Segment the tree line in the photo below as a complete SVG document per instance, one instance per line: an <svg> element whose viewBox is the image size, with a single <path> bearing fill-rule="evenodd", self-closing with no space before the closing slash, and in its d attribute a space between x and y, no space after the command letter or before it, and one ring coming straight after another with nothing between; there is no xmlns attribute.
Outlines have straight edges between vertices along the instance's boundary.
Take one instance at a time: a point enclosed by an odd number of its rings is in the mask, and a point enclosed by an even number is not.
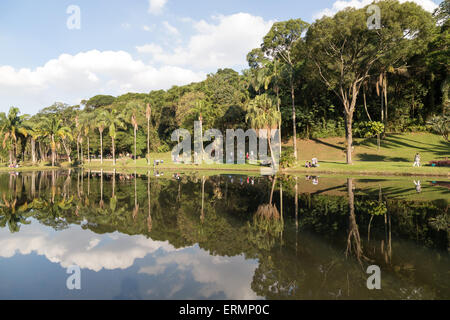
<svg viewBox="0 0 450 320"><path fill-rule="evenodd" d="M46 161L55 166L62 154L67 161L90 162L92 155L102 160L106 154L115 161L117 153L130 153L137 157L149 157L149 152L168 152L172 147L171 132L183 127L193 132L193 121L201 121L204 129L279 129L283 140L293 146L288 149L294 159L298 161L297 138L319 138L345 135L347 163L352 164L352 149L354 136L383 138L389 132L434 131L448 140L450 117L448 93L449 83L449 22L450 0L444 0L433 15L412 2L400 4L397 0L377 1L381 14L381 29L370 30L367 25L367 8L342 10L332 17L324 17L311 24L295 19L275 23L258 48L251 50L247 56L249 67L240 74L232 69L220 69L201 82L143 93L129 93L118 97L98 95L73 106L58 102L32 116L20 115L20 109L12 107L8 113L0 113L0 157L11 164L20 160L35 163Z"/></svg>

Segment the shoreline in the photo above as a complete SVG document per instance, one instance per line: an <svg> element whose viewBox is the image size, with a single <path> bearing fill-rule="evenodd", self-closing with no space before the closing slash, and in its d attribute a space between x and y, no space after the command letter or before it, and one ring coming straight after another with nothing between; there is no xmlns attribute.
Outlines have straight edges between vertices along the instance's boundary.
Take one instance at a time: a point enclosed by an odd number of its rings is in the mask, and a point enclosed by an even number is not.
<svg viewBox="0 0 450 320"><path fill-rule="evenodd" d="M70 170L82 169L89 170L100 170L111 171L115 169L118 171L131 171L135 170L158 171L206 171L232 173L261 173L261 167L252 167L248 165L236 165L236 168L228 167L219 167L215 166L209 167L204 165L193 167L194 166L181 165L180 167L163 165L153 168L153 166L133 165L128 165L104 166L91 165L89 166L83 166L69 167L65 166L57 167L24 167L16 168L0 167L0 173L28 172L35 171ZM317 168L290 168L280 169L278 173L287 175L304 174L315 175L315 174L338 175L382 176L425 177L443 177L450 178L450 171L446 167L438 168L424 167L427 169L439 169L441 172L411 172L399 170L371 170L357 169L351 170L347 169ZM415 168L410 170L421 170L423 168Z"/></svg>

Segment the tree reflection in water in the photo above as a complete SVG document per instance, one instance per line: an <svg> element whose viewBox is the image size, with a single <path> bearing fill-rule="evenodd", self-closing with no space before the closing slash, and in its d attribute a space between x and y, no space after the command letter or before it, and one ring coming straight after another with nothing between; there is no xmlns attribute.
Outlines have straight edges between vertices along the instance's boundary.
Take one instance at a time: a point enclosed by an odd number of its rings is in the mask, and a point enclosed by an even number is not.
<svg viewBox="0 0 450 320"><path fill-rule="evenodd" d="M242 256L259 261L250 286L257 295L271 299L292 299L427 298L449 298L448 282L442 280L449 268L448 249L448 203L445 197L430 201L401 198L397 187L395 194L390 194L391 186L382 187L356 179L329 179L329 185L324 177L323 190L312 190L309 182L290 176L269 177L217 176L182 174L178 177L152 178L149 171L147 177L102 171L72 171L35 172L17 175L0 175L0 226L9 228L11 233L20 231L20 226L33 220L57 230L77 225L99 234L118 232L130 235L143 235L154 240L167 241L176 248L186 248L196 244L213 256ZM382 292L369 292L366 287L367 275L364 270L370 264L377 264L383 269ZM442 192L434 185L431 191Z"/></svg>

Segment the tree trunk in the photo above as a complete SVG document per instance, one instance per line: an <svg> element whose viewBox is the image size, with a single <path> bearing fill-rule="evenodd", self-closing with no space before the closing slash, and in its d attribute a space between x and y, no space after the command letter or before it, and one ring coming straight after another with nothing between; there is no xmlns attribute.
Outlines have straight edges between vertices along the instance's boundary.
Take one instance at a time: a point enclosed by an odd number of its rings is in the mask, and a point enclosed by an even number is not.
<svg viewBox="0 0 450 320"><path fill-rule="evenodd" d="M135 125L134 130L134 157L135 167L137 164L137 152L136 141L137 129Z"/></svg>
<svg viewBox="0 0 450 320"><path fill-rule="evenodd" d="M291 87L291 91L292 107L293 127L293 139L294 155L296 162L298 159L297 151L296 136L296 118L295 99L295 89L294 87L292 71L291 74L291 82L290 80Z"/></svg>
<svg viewBox="0 0 450 320"><path fill-rule="evenodd" d="M52 167L56 166L55 165L56 157L56 147L55 142L53 134L51 137L52 143Z"/></svg>
<svg viewBox="0 0 450 320"><path fill-rule="evenodd" d="M147 138L147 164L150 165L150 118L148 118L147 123L148 121Z"/></svg>
<svg viewBox="0 0 450 320"><path fill-rule="evenodd" d="M352 128L353 112L346 112L345 117L346 115L346 120L347 134L346 132L347 147L346 158L347 164L353 164L352 161L352 150L353 146L352 145L353 143Z"/></svg>
<svg viewBox="0 0 450 320"><path fill-rule="evenodd" d="M115 140L114 138L110 138L112 139L112 145L113 161L113 166L117 165L116 164L115 153Z"/></svg>
<svg viewBox="0 0 450 320"><path fill-rule="evenodd" d="M37 160L36 153L36 140L33 138L31 138L32 160L33 165L36 164Z"/></svg>
<svg viewBox="0 0 450 320"><path fill-rule="evenodd" d="M368 111L366 100L366 92L364 88L363 90L363 97L365 110L367 115L370 122L372 122L371 116L370 115Z"/></svg>
<svg viewBox="0 0 450 320"><path fill-rule="evenodd" d="M13 151L11 148L9 151L9 164L12 165L13 165Z"/></svg>
<svg viewBox="0 0 450 320"><path fill-rule="evenodd" d="M39 151L41 159L42 160L46 161L47 159L46 155L45 154L42 149L42 145L39 141L38 143Z"/></svg>
<svg viewBox="0 0 450 320"><path fill-rule="evenodd" d="M271 129L269 129L267 130L268 138L267 136L268 140L268 144L270 153L271 154L272 166L273 169L276 170L275 164L276 165L274 156L271 142Z"/></svg>
<svg viewBox="0 0 450 320"><path fill-rule="evenodd" d="M101 164L103 167L103 142L102 135L102 131L100 131L100 138L101 150L101 154L100 152L101 156Z"/></svg>

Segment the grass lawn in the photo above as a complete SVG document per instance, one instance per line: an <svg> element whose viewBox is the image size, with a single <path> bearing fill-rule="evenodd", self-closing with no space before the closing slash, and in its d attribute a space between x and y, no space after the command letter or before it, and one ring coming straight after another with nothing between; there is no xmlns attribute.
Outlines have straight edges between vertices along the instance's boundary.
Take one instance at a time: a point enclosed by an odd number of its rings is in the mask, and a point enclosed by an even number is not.
<svg viewBox="0 0 450 320"><path fill-rule="evenodd" d="M370 139L355 139L354 146L353 160L368 162L393 162L395 163L404 162L412 165L415 153L420 152L422 163L425 164L433 160L445 159L446 157L450 158L450 143L447 142L440 136L428 133L406 133L402 134L388 134L386 138L381 141L381 147L378 151L376 138ZM346 160L345 149L345 137L308 140L297 140L299 159L311 159L315 156L322 161L327 160L338 163Z"/></svg>
<svg viewBox="0 0 450 320"><path fill-rule="evenodd" d="M301 165L285 170L285 172L301 172L313 174L318 173L334 173L339 174L350 173L362 175L371 175L375 174L386 175L400 175L421 176L425 175L430 176L450 176L450 168L446 167L435 167L425 166L418 168L413 168L412 163L404 162L389 162L385 161L381 162L367 161L354 161L354 165L348 165L344 162L330 161L322 161L319 168L312 168L308 169Z"/></svg>

